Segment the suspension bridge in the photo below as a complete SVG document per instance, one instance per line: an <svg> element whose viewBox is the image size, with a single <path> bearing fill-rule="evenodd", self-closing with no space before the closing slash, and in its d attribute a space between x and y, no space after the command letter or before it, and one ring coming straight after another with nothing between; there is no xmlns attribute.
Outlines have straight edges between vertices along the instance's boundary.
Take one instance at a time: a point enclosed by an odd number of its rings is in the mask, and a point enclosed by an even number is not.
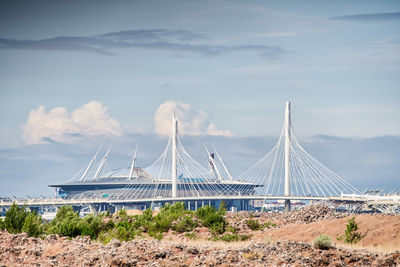
<svg viewBox="0 0 400 267"><path fill-rule="evenodd" d="M56 187L64 194L62 198L50 199L18 199L13 202L19 205L34 207L70 205L75 206L90 206L97 211L108 206L115 206L117 210L122 207L137 207L144 208L171 202L184 202L189 209L196 209L200 206L209 205L217 205L223 201L233 210L244 210L249 209L250 201L257 200L284 200L285 210L290 211L292 200L309 201L328 201L340 203L360 204L377 207L385 207L399 213L400 195L383 196L373 195L364 195L347 181L306 152L295 137L291 119L291 104L287 101L285 111L285 118L281 133L274 148L240 176L233 177L218 152L210 153L206 147L208 168L200 164L187 153L181 141L178 129L178 121L174 114L172 119L171 132L166 148L157 160L148 167L143 169L135 166L136 156L136 150L133 158L130 167L117 170L107 174L101 175L105 163L110 153L108 148L97 169L92 168L100 151L95 155L79 180L72 181L64 184L50 186ZM1 200L0 207L9 207L12 202Z"/></svg>

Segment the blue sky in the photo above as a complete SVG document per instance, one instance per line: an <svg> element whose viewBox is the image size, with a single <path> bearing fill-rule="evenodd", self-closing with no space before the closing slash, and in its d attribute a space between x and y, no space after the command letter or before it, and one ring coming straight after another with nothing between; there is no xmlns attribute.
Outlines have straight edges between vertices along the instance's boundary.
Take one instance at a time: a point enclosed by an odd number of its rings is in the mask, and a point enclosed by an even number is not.
<svg viewBox="0 0 400 267"><path fill-rule="evenodd" d="M282 127L284 102L292 100L294 130L307 150L339 174L359 187L383 187L387 190L399 188L400 142L400 3L396 1L89 1L82 1L72 4L67 1L0 1L0 179L4 181L0 194L46 193L46 183L65 181L86 164L101 142L117 143L113 151L116 166L125 164L138 139L142 145L143 165L151 163L164 148L167 118L161 115L177 108L182 116L183 133L195 157L201 154L195 146L204 142L216 145L226 161L237 167L239 174L271 148Z"/></svg>

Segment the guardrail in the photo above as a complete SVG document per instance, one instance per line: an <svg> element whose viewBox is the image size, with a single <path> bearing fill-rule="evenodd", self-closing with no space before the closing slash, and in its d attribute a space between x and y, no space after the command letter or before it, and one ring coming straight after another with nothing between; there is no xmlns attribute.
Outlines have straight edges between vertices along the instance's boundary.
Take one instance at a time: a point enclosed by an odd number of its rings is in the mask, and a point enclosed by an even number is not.
<svg viewBox="0 0 400 267"><path fill-rule="evenodd" d="M364 202L368 204L389 204L400 205L400 196L383 196L361 195L356 195L353 194L349 195L345 195L334 197L303 196L256 196L252 195L248 196L206 196L167 198L136 199L117 199L99 198L77 199L60 199L56 198L48 199L19 199L6 201L1 199L0 203L0 207L6 207L11 206L14 202L18 205L23 206L23 205L27 206L68 205L108 204L125 204L132 203L155 202L189 201L216 200L230 200L234 199L245 200L284 200L288 199L293 200L324 200L337 201L360 202Z"/></svg>

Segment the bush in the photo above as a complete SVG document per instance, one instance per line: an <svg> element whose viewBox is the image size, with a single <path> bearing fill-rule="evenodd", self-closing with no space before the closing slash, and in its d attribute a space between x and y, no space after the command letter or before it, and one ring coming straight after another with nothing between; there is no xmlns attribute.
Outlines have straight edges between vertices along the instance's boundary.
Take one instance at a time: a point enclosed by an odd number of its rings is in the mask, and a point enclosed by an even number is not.
<svg viewBox="0 0 400 267"><path fill-rule="evenodd" d="M0 218L0 230L5 230L5 226L4 222L2 218Z"/></svg>
<svg viewBox="0 0 400 267"><path fill-rule="evenodd" d="M125 209L121 209L118 213L117 216L121 218L125 218L124 219L128 218L127 211Z"/></svg>
<svg viewBox="0 0 400 267"><path fill-rule="evenodd" d="M185 233L185 237L187 237L192 240L194 240L198 238L197 234L195 232L191 232L189 233Z"/></svg>
<svg viewBox="0 0 400 267"><path fill-rule="evenodd" d="M134 239L136 235L136 230L131 223L130 223L126 221L120 221L122 222L118 222L116 226L116 230L112 230L115 231L116 231L116 235L119 240L124 241L128 241Z"/></svg>
<svg viewBox="0 0 400 267"><path fill-rule="evenodd" d="M218 210L217 211L214 207L206 206L199 208L196 212L197 217L199 218L203 226L204 226L210 229L213 234L222 234L225 232L227 224L223 217L224 213L225 215L225 210L223 206L221 205L220 209Z"/></svg>
<svg viewBox="0 0 400 267"><path fill-rule="evenodd" d="M364 236L360 233L355 231L359 230L358 229L358 226L356 222L355 221L355 217L350 218L352 219L348 219L348 223L346 224L345 237L345 243L355 244L356 243Z"/></svg>
<svg viewBox="0 0 400 267"><path fill-rule="evenodd" d="M180 221L172 226L172 229L177 232L180 233L187 232L191 231L196 228L198 224L194 221L193 220L192 216L186 215L180 220Z"/></svg>
<svg viewBox="0 0 400 267"><path fill-rule="evenodd" d="M90 215L86 215L83 219L81 219L79 223L80 233L83 236L90 236L91 239L96 239L101 230L102 230L103 226L102 216L95 216L92 214L88 214Z"/></svg>
<svg viewBox="0 0 400 267"><path fill-rule="evenodd" d="M331 246L331 241L332 241L330 237L326 236L327 235L320 234L314 239L313 243L315 248L320 249L329 249Z"/></svg>
<svg viewBox="0 0 400 267"><path fill-rule="evenodd" d="M192 220L193 212L186 210L184 205L181 201L172 205L168 204L165 205L156 216L152 217L152 212L150 210L142 214L143 218L139 218L142 222L142 227L147 230L149 235L157 239L162 239L162 233L166 232L170 229L180 232L190 231L198 225ZM179 222L174 225L173 222L177 221L177 220L181 218ZM143 222L147 222L144 226Z"/></svg>
<svg viewBox="0 0 400 267"><path fill-rule="evenodd" d="M278 224L268 221L265 223L264 222L263 228L265 228L276 227L277 225Z"/></svg>
<svg viewBox="0 0 400 267"><path fill-rule="evenodd" d="M239 233L237 232L241 229L239 228L233 227L230 225L229 224L226 228L226 230L234 234Z"/></svg>
<svg viewBox="0 0 400 267"><path fill-rule="evenodd" d="M22 229L25 219L28 215L28 212L25 211L25 208L20 208L17 204L13 203L10 208L6 213L5 219L4 222L4 228L10 233L21 233Z"/></svg>
<svg viewBox="0 0 400 267"><path fill-rule="evenodd" d="M35 212L31 212L30 214L29 212L24 221L24 223L21 230L23 231L21 232L25 232L30 236L37 237L41 236L44 232L43 221L40 215L39 215Z"/></svg>
<svg viewBox="0 0 400 267"><path fill-rule="evenodd" d="M260 224L258 220L255 220L251 219L246 221L247 225L251 230L255 231L260 230L264 228L276 227L276 223L271 223L273 222L268 221L263 224Z"/></svg>
<svg viewBox="0 0 400 267"><path fill-rule="evenodd" d="M77 212L74 212L72 206L61 206L58 211L55 218L51 221L50 225L49 232L53 234L57 234L70 237L75 237L81 234L80 220L81 220Z"/></svg>
<svg viewBox="0 0 400 267"><path fill-rule="evenodd" d="M247 219L246 223L249 228L254 231L259 230L261 230L263 227L264 226L257 221L259 220L255 220L252 219L248 220Z"/></svg>

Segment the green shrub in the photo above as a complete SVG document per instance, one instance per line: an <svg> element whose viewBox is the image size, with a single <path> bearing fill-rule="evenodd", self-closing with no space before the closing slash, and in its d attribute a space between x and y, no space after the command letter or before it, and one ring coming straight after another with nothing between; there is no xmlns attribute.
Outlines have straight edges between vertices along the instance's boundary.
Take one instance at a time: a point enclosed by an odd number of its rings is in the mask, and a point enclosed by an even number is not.
<svg viewBox="0 0 400 267"><path fill-rule="evenodd" d="M257 221L259 220L255 220L252 219L248 220L247 219L246 223L249 228L254 231L259 230L261 230L263 227L264 226Z"/></svg>
<svg viewBox="0 0 400 267"><path fill-rule="evenodd" d="M189 233L185 233L185 237L187 237L192 240L194 240L198 238L197 234L195 232L191 232Z"/></svg>
<svg viewBox="0 0 400 267"><path fill-rule="evenodd" d="M263 224L263 228L265 228L276 227L277 225L278 224L268 221Z"/></svg>
<svg viewBox="0 0 400 267"><path fill-rule="evenodd" d="M226 231L230 232L234 234L239 233L237 232L241 229L240 228L236 228L231 226L232 225L227 225L226 230Z"/></svg>
<svg viewBox="0 0 400 267"><path fill-rule="evenodd" d="M114 238L118 239L116 232L111 229L112 230L100 232L98 236L97 240L103 243L103 244L107 244L108 243Z"/></svg>
<svg viewBox="0 0 400 267"><path fill-rule="evenodd" d="M179 221L179 222L173 225L172 224L172 229L175 231L180 233L187 232L191 231L196 228L198 224L194 221L192 216L186 215Z"/></svg>
<svg viewBox="0 0 400 267"><path fill-rule="evenodd" d="M260 224L258 220L255 220L251 219L246 221L247 225L251 230L255 231L260 230L264 228L268 228L277 226L276 223L273 223L269 221L265 222L264 224Z"/></svg>
<svg viewBox="0 0 400 267"><path fill-rule="evenodd" d="M17 204L13 203L10 208L6 213L5 219L4 222L4 228L10 233L21 233L22 229L25 219L28 215L28 212L25 211L25 208L20 208Z"/></svg>
<svg viewBox="0 0 400 267"><path fill-rule="evenodd" d="M350 218L352 219L348 219L348 223L346 224L345 237L345 243L355 244L356 243L361 240L361 238L364 236L360 233L355 231L359 230L358 229L358 226L356 222L355 221L355 217Z"/></svg>
<svg viewBox="0 0 400 267"><path fill-rule="evenodd" d="M118 213L118 217L123 218L127 218L128 217L127 212L125 209L121 209Z"/></svg>
<svg viewBox="0 0 400 267"><path fill-rule="evenodd" d="M21 230L23 231L21 232L25 232L30 236L37 237L41 236L44 232L43 221L40 215L39 215L35 212L31 212L30 214L29 212L24 221L24 223Z"/></svg>
<svg viewBox="0 0 400 267"><path fill-rule="evenodd" d="M92 240L93 239L97 239L98 235L103 228L103 225L102 216L95 216L92 214L88 214L82 219L81 219L79 223L80 233L83 236L90 236Z"/></svg>
<svg viewBox="0 0 400 267"><path fill-rule="evenodd" d="M203 226L204 226L210 229L213 234L222 234L224 233L226 229L227 223L223 217L223 216L225 214L225 210L222 204L220 208L221 209L217 210L215 208L210 206L206 206L199 208L196 212L197 217L199 218Z"/></svg>
<svg viewBox="0 0 400 267"><path fill-rule="evenodd" d="M162 239L162 233L166 232L170 229L173 229L173 222L178 220L178 219L182 218L178 223L174 225L175 230L182 232L193 229L197 226L191 217L193 213L190 211L186 210L184 205L181 201L172 205L168 204L161 208L160 212L156 216L152 217L151 209L147 213L143 213L142 218L138 219L142 221L142 227L147 231L149 235L157 239Z"/></svg>
<svg viewBox="0 0 400 267"><path fill-rule="evenodd" d="M321 234L320 233L313 241L314 247L318 249L329 249L331 246L331 242L332 242L331 238L325 235Z"/></svg>
<svg viewBox="0 0 400 267"><path fill-rule="evenodd" d="M56 217L52 220L50 224L49 231L52 234L57 234L70 237L75 237L81 234L81 226L80 222L81 218L79 216L77 212L74 212L72 206L61 206L57 212Z"/></svg>
<svg viewBox="0 0 400 267"><path fill-rule="evenodd" d="M105 217L111 217L110 209L108 208L105 214Z"/></svg>
<svg viewBox="0 0 400 267"><path fill-rule="evenodd" d="M5 230L5 224L3 219L1 217L0 219L0 230Z"/></svg>
<svg viewBox="0 0 400 267"><path fill-rule="evenodd" d="M109 231L107 230L112 230L115 226L115 224L111 218L105 225L104 228L104 230Z"/></svg>
<svg viewBox="0 0 400 267"><path fill-rule="evenodd" d="M131 240L135 238L135 229L130 223L126 221L121 221L123 222L118 222L116 226L117 238L122 241L127 241Z"/></svg>

